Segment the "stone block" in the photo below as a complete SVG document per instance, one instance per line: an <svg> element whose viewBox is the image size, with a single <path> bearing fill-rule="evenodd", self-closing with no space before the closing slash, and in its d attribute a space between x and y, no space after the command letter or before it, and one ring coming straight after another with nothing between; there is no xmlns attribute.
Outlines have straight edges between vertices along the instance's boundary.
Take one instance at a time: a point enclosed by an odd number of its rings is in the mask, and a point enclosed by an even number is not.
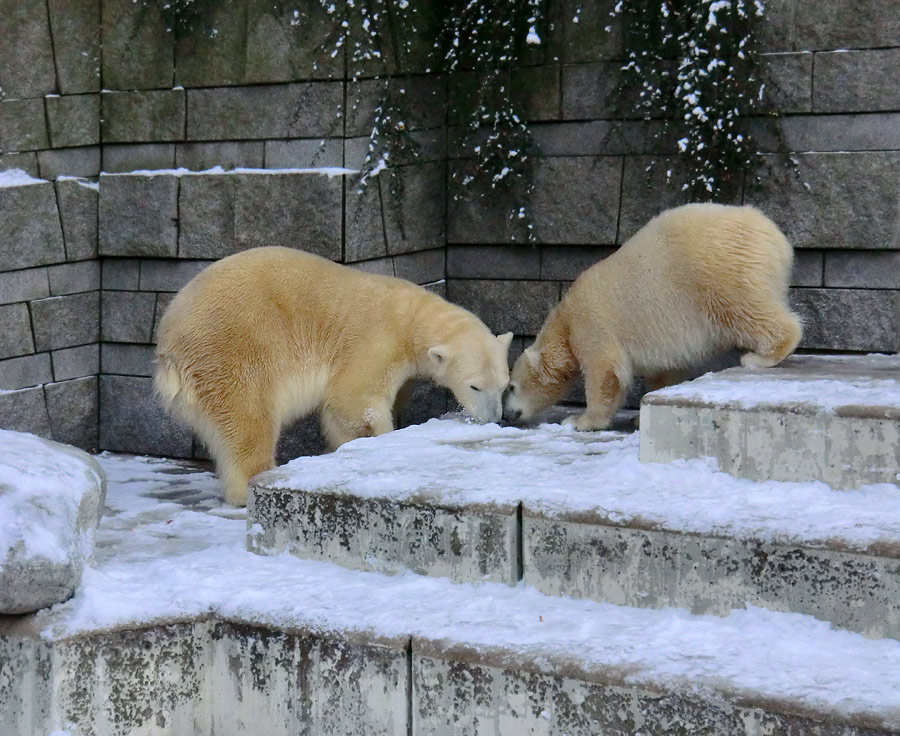
<svg viewBox="0 0 900 736"><path fill-rule="evenodd" d="M412 130L409 135L410 146L392 152L392 163L396 166L427 162L443 162L447 157L447 137L444 129ZM359 171L376 164L380 154L370 147L371 143L369 135L344 139L344 167Z"/></svg>
<svg viewBox="0 0 900 736"><path fill-rule="evenodd" d="M253 530L248 535L248 549L259 554L274 555L286 552L304 558L330 561L345 567L393 573L408 570L424 575L446 577L456 582L492 581L514 584L517 579L516 544L516 506L449 507L428 502L412 503L380 498L360 497L323 488L316 491L300 492L280 488L279 470L262 473L251 483L248 501L248 518Z"/></svg>
<svg viewBox="0 0 900 736"><path fill-rule="evenodd" d="M37 353L0 361L0 389L14 391L18 389L41 385L52 380L52 373L49 353ZM11 425L6 428L17 429L19 428ZM4 391L0 391L1 396Z"/></svg>
<svg viewBox="0 0 900 736"><path fill-rule="evenodd" d="M103 146L103 172L108 173L125 173L138 170L149 170L170 169L175 166L176 154L176 145L171 143L149 143L147 144L107 144Z"/></svg>
<svg viewBox="0 0 900 736"><path fill-rule="evenodd" d="M174 63L174 33L167 25L155 4L135 3L130 0L103 0L101 21L102 69L103 88L111 90L135 90L170 89L173 85Z"/></svg>
<svg viewBox="0 0 900 736"><path fill-rule="evenodd" d="M446 167L441 163L426 163L418 165L399 167L384 172L377 177L381 195L382 211L388 254L395 254L441 247L445 245Z"/></svg>
<svg viewBox="0 0 900 736"><path fill-rule="evenodd" d="M174 176L109 175L101 177L101 185L99 201L99 251L102 256L137 256L158 257L175 256L177 252L178 218L178 178Z"/></svg>
<svg viewBox="0 0 900 736"><path fill-rule="evenodd" d="M623 39L621 21L617 18L612 18L610 14L616 3L612 0L598 0L598 2L586 3L575 0L562 0L562 11L563 42L562 61L567 63L592 62L623 58ZM604 30L609 26L610 30Z"/></svg>
<svg viewBox="0 0 900 736"><path fill-rule="evenodd" d="M860 152L856 153L829 153L795 154L799 176L791 168L779 164L777 158L771 157L771 168L762 172L759 188L748 188L744 202L757 205L777 223L795 248L848 249L871 249L900 248L900 232L896 229L900 216L900 152Z"/></svg>
<svg viewBox="0 0 900 736"><path fill-rule="evenodd" d="M396 79L364 79L348 83L347 94L346 136L369 136L375 122L375 112L378 107L395 108L398 113L402 110L404 118L402 122L407 130L438 128L444 124L447 93L443 79L434 75ZM389 122L394 125L401 121L395 119Z"/></svg>
<svg viewBox="0 0 900 736"><path fill-rule="evenodd" d="M238 252L243 249L235 233L236 176L189 176L182 176L179 198L180 212L178 253L184 258L220 258Z"/></svg>
<svg viewBox="0 0 900 736"><path fill-rule="evenodd" d="M51 144L53 148L88 146L100 144L100 96L95 94L80 95L51 96L45 97L45 104Z"/></svg>
<svg viewBox="0 0 900 736"><path fill-rule="evenodd" d="M394 276L394 262L392 257L388 256L386 257L349 263L347 265L356 270L367 273L390 276Z"/></svg>
<svg viewBox="0 0 900 736"><path fill-rule="evenodd" d="M52 180L67 176L83 178L98 177L101 170L101 147L97 146L42 150L37 153L41 178Z"/></svg>
<svg viewBox="0 0 900 736"><path fill-rule="evenodd" d="M50 437L50 427L43 386L32 387L19 390L6 390L0 391L0 428L16 431L27 432L43 437ZM5 380L3 376L3 363L0 363L0 388L5 388Z"/></svg>
<svg viewBox="0 0 900 736"><path fill-rule="evenodd" d="M50 266L47 270L49 276L50 292L52 296L60 296L96 290L100 289L100 265L98 260L91 260Z"/></svg>
<svg viewBox="0 0 900 736"><path fill-rule="evenodd" d="M219 140L328 137L342 134L343 84L338 81L305 83L248 87L196 89L188 91L187 140ZM266 115L260 115L259 110L266 110Z"/></svg>
<svg viewBox="0 0 900 736"><path fill-rule="evenodd" d="M116 343L101 343L101 370L104 375L153 376L153 362L155 358L155 349L153 345L143 345Z"/></svg>
<svg viewBox="0 0 900 736"><path fill-rule="evenodd" d="M457 406L457 402L450 391L424 379L413 380L408 396L406 405L399 407L396 423L398 429L412 425L424 423L432 418L438 418Z"/></svg>
<svg viewBox="0 0 900 736"><path fill-rule="evenodd" d="M23 152L49 148L49 142L43 99L8 100L0 100L0 152Z"/></svg>
<svg viewBox="0 0 900 736"><path fill-rule="evenodd" d="M247 11L248 3L240 0L223 0L204 8L201 21L192 32L180 34L175 43L175 83L189 88L244 84L247 50Z"/></svg>
<svg viewBox="0 0 900 736"><path fill-rule="evenodd" d="M847 48L868 48L900 46L900 19L896 12L896 7L892 0L860 0L850 5L839 0L794 0L793 15L793 41L795 50L823 50Z"/></svg>
<svg viewBox="0 0 900 736"><path fill-rule="evenodd" d="M500 279L541 279L541 252L538 246L524 245L504 246L500 245L488 246L469 245L461 246L448 246L447 251L447 278Z"/></svg>
<svg viewBox="0 0 900 736"><path fill-rule="evenodd" d="M18 271L0 272L0 305L26 301L49 296L49 284L45 267Z"/></svg>
<svg viewBox="0 0 900 736"><path fill-rule="evenodd" d="M388 252L382 212L382 200L380 186L377 180L368 179L365 184L359 184L354 178L346 182L344 197L345 231L344 261L348 263L385 256Z"/></svg>
<svg viewBox="0 0 900 736"><path fill-rule="evenodd" d="M770 0L765 5L765 13L763 22L758 25L757 35L761 51L766 52L785 52L793 49L794 0Z"/></svg>
<svg viewBox="0 0 900 736"><path fill-rule="evenodd" d="M559 300L559 285L552 282L538 281L461 280L450 279L447 286L448 300L467 309L480 317L496 335L509 331L521 335L536 335L547 315Z"/></svg>
<svg viewBox="0 0 900 736"><path fill-rule="evenodd" d="M174 457L190 457L192 450L192 434L165 414L154 393L151 379L143 377L100 375L100 404L99 445L104 450Z"/></svg>
<svg viewBox="0 0 900 736"><path fill-rule="evenodd" d="M609 247L546 246L541 249L540 278L546 280L572 281L580 275L586 269L615 252L615 248Z"/></svg>
<svg viewBox="0 0 900 736"><path fill-rule="evenodd" d="M105 497L105 475L96 460L80 450L21 433L3 432L4 465L12 470L9 481L4 484L5 510L17 523L11 528L4 523L4 545L0 552L0 614L29 613L66 600L80 583L85 562L90 560L96 528L102 513Z"/></svg>
<svg viewBox="0 0 900 736"><path fill-rule="evenodd" d="M264 163L264 143L255 141L240 142L184 143L176 147L175 165L194 171L202 171L218 166L228 170L236 168L262 168Z"/></svg>
<svg viewBox="0 0 900 736"><path fill-rule="evenodd" d="M92 376L48 384L44 387L52 437L55 441L75 446L88 451L96 451L98 447L98 376Z"/></svg>
<svg viewBox="0 0 900 736"><path fill-rule="evenodd" d="M28 307L24 302L0 306L0 358L8 358L35 352Z"/></svg>
<svg viewBox="0 0 900 736"><path fill-rule="evenodd" d="M794 261L790 285L802 287L821 287L823 284L824 256L822 251L804 250L795 250L794 255Z"/></svg>
<svg viewBox="0 0 900 736"><path fill-rule="evenodd" d="M854 51L842 51L816 54L814 81L814 111L819 112L840 112L896 110L900 107L900 93L895 82L900 72L900 48Z"/></svg>
<svg viewBox="0 0 900 736"><path fill-rule="evenodd" d="M124 290L137 291L139 287L140 260L135 259L127 259L105 258L102 261L102 289L107 290Z"/></svg>
<svg viewBox="0 0 900 736"><path fill-rule="evenodd" d="M317 415L310 415L296 420L282 430L276 449L276 460L279 465L298 457L324 454L327 450L327 443L320 429Z"/></svg>
<svg viewBox="0 0 900 736"><path fill-rule="evenodd" d="M67 258L69 260L96 258L98 249L98 213L99 185L90 182L78 180L58 180L55 184Z"/></svg>
<svg viewBox="0 0 900 736"><path fill-rule="evenodd" d="M56 73L46 4L40 0L1 0L0 5L0 15L3 19L4 42L0 47L0 83L6 96L15 98L38 97L56 90Z"/></svg>
<svg viewBox="0 0 900 736"><path fill-rule="evenodd" d="M615 242L622 181L622 160L615 157L557 157L536 160L534 174L534 189L531 202L535 236L540 243L582 244L609 244ZM573 212L581 213L578 217L572 217Z"/></svg>
<svg viewBox="0 0 900 736"><path fill-rule="evenodd" d="M534 143L543 156L595 156L655 154L660 151L677 151L673 136L666 138L660 121L629 120L623 121L595 120L578 122L550 123L532 128Z"/></svg>
<svg viewBox="0 0 900 736"><path fill-rule="evenodd" d="M558 65L522 66L511 75L510 84L510 93L513 104L525 120L536 121L557 120L563 117L561 113L562 98L561 85L561 71Z"/></svg>
<svg viewBox="0 0 900 736"><path fill-rule="evenodd" d="M175 295L174 293L164 293L156 294L156 302L152 336L151 343L157 343L161 319Z"/></svg>
<svg viewBox="0 0 900 736"><path fill-rule="evenodd" d="M642 527L620 527L603 520L545 516L527 509L523 513L523 557L526 583L549 595L591 599L624 606L659 608L675 606L697 614L725 615L748 604L773 610L802 613L875 638L900 636L900 619L890 602L900 586L900 562L896 558L850 552L832 545L824 547L749 539L713 537ZM857 605L861 597L867 601L865 606Z"/></svg>
<svg viewBox="0 0 900 736"><path fill-rule="evenodd" d="M790 296L791 306L802 318L804 325L803 338L800 346L804 348L874 352L895 352L900 350L900 292L893 290L830 289L792 289Z"/></svg>
<svg viewBox="0 0 900 736"><path fill-rule="evenodd" d="M24 153L0 153L0 171L7 171L13 169L23 170L29 175L35 178L40 177L38 162L38 158L36 152L28 152Z"/></svg>
<svg viewBox="0 0 900 736"><path fill-rule="evenodd" d="M900 363L898 356L792 356L781 363L776 370L735 368L645 395L641 404L640 458L642 462L669 462L678 458L715 457L720 469L735 476L758 481L821 481L838 490L876 483L898 483L897 471L900 466L900 427L895 376ZM834 382L842 382L841 391L831 393Z"/></svg>
<svg viewBox="0 0 900 736"><path fill-rule="evenodd" d="M568 120L593 120L613 117L615 113L615 100L611 98L619 79L619 73L622 66L622 62L601 62L588 64L566 65L562 66L562 118Z"/></svg>
<svg viewBox="0 0 900 736"><path fill-rule="evenodd" d="M96 375L100 372L99 351L99 344L90 344L71 348L56 350L51 353L53 373L53 378L56 382Z"/></svg>
<svg viewBox="0 0 900 736"><path fill-rule="evenodd" d="M309 140L265 141L265 166L272 169L289 168L304 168L337 167L344 166L342 141L338 139L307 139Z"/></svg>
<svg viewBox="0 0 900 736"><path fill-rule="evenodd" d="M102 96L103 113L101 130L103 141L113 143L138 142L161 142L185 140L186 98L185 90L165 90L118 92L104 92Z"/></svg>
<svg viewBox="0 0 900 736"><path fill-rule="evenodd" d="M100 91L100 33L101 25L100 0L48 0L48 5L59 89L65 95Z"/></svg>
<svg viewBox="0 0 900 736"><path fill-rule="evenodd" d="M525 242L528 238L525 219L518 216L528 200L517 183L508 187L492 188L480 180L468 185L461 184L467 177L475 175L471 162L461 161L449 163L447 203L447 239L448 243L495 244L507 244L511 242Z"/></svg>
<svg viewBox="0 0 900 736"><path fill-rule="evenodd" d="M100 297L97 291L72 295L52 297L31 302L32 321L34 326L35 346L37 351L52 350L95 342L99 339Z"/></svg>
<svg viewBox="0 0 900 736"><path fill-rule="evenodd" d="M872 252L833 251L824 253L824 284L814 284L826 287L872 289L900 289L900 251Z"/></svg>
<svg viewBox="0 0 900 736"><path fill-rule="evenodd" d="M155 293L124 291L103 291L101 301L101 340L112 342L151 343L156 297Z"/></svg>
<svg viewBox="0 0 900 736"><path fill-rule="evenodd" d="M393 256L393 268L395 276L418 284L434 282L444 278L445 274L445 253L444 248L421 251Z"/></svg>
<svg viewBox="0 0 900 736"><path fill-rule="evenodd" d="M811 112L813 108L812 103L813 77L813 53L778 53L764 55L762 59L764 72L768 81L759 109L766 112L793 113Z"/></svg>
<svg viewBox="0 0 900 736"><path fill-rule="evenodd" d="M212 261L192 261L180 260L176 261L154 260L143 260L140 266L140 291L159 292L164 291L177 292L195 276L212 263Z"/></svg>
<svg viewBox="0 0 900 736"><path fill-rule="evenodd" d="M250 84L258 83L291 82L299 80L342 78L344 68L343 53L332 56L321 51L328 43L334 29L334 18L321 3L306 3L293 6L274 6L265 0L252 0L247 5L246 47L246 64L244 82Z"/></svg>
<svg viewBox="0 0 900 736"><path fill-rule="evenodd" d="M860 114L821 115L799 115L780 118L781 141L775 136L771 127L759 124L759 120L751 121L748 128L755 139L761 152L776 152L782 148L793 151L839 152L888 150L900 147L900 113L864 113ZM784 162L775 164L784 168Z"/></svg>
<svg viewBox="0 0 900 736"><path fill-rule="evenodd" d="M341 178L315 174L249 174L236 176L236 195L234 221L235 236L242 249L279 244L302 249L338 261L342 252L342 198L343 184Z"/></svg>

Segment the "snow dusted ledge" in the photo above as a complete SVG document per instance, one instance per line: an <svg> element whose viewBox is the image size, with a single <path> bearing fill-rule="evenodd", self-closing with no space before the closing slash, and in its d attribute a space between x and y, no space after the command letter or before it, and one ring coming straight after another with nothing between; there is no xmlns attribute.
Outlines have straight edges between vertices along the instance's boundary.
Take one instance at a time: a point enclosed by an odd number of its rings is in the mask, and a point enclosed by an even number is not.
<svg viewBox="0 0 900 736"><path fill-rule="evenodd" d="M102 510L105 492L105 476L97 462L82 450L24 433L0 430L0 614L15 614L33 611L67 599L82 579L82 568L93 552L95 530Z"/></svg>
<svg viewBox="0 0 900 736"><path fill-rule="evenodd" d="M108 515L100 522L96 560L72 600L36 615L0 621L0 733L27 736L59 730L72 736L258 734L262 722L267 734L363 734L501 736L522 732L553 736L615 732L674 735L700 732L730 734L789 733L867 736L900 732L900 641L866 639L803 615L775 613L750 606L726 617L696 616L679 609L649 610L550 596L523 585L463 584L408 573L388 576L282 555L264 557L246 551L244 512L222 506L215 478L169 462L103 456L100 461L109 476Z"/></svg>
<svg viewBox="0 0 900 736"><path fill-rule="evenodd" d="M867 356L793 356L773 369L734 368L644 396L641 411L641 459L648 462L665 462L679 458L714 457L722 470L740 477L761 480L773 479L791 481L818 479L840 489L875 483L900 483L900 355L871 355Z"/></svg>

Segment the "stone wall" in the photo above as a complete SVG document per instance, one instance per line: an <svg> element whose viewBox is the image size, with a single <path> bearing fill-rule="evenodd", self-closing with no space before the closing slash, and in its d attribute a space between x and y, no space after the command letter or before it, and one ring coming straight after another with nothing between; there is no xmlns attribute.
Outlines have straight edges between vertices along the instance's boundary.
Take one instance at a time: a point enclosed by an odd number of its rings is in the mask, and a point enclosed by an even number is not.
<svg viewBox="0 0 900 736"><path fill-rule="evenodd" d="M532 204L535 242L525 245L523 227L507 218L510 194L474 191L454 202L451 176L471 164L452 121L445 120L446 81L427 71L421 48L389 53L382 66L351 74L344 56L315 53L328 37L331 20L317 1L273 4L257 0L221 2L209 24L217 33L176 38L150 3L114 0L0 0L0 170L19 168L45 182L0 188L0 426L32 431L84 447L182 456L203 455L187 431L165 418L152 396L150 374L156 324L172 294L207 263L245 248L275 243L312 250L334 260L428 284L477 313L497 332L514 330L519 351L576 275L612 251L654 213L684 199L658 166L647 175L653 123L630 121L615 128L607 98L622 52L618 34L604 32L608 2L553 1L553 29L511 83L534 129L538 151ZM784 113L784 139L796 158L798 175L776 155L759 188L739 181L725 200L757 203L781 225L797 249L792 300L806 320L806 350L895 351L900 347L900 74L900 20L890 0L770 0L764 40L767 64L779 86L772 104ZM402 78L411 107L407 124L422 150L419 159L393 162L403 167L405 187L398 196L383 175L361 190L358 176L303 173L297 169L362 166L385 67ZM319 445L307 422L283 451L287 456ZM447 406L445 396L424 394L418 417ZM190 173L216 166L227 172L217 176Z"/></svg>

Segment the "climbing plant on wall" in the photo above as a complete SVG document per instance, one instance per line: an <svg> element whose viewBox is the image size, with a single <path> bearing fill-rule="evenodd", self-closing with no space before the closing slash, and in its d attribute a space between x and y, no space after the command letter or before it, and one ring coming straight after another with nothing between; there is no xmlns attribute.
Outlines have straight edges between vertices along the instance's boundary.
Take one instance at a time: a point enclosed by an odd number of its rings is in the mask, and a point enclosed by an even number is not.
<svg viewBox="0 0 900 736"><path fill-rule="evenodd" d="M682 185L694 199L711 199L760 162L756 145L747 129L746 116L761 112L766 86L761 65L757 30L765 12L760 0L618 0L611 15L622 20L625 60L614 96L620 115L663 121L655 136L659 149L679 152L684 171Z"/></svg>

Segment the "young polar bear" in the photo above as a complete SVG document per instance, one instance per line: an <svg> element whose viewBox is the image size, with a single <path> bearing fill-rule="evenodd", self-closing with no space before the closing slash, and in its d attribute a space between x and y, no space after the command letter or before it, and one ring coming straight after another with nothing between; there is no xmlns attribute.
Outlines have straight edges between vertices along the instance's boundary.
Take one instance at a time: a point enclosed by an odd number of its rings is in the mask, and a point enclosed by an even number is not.
<svg viewBox="0 0 900 736"><path fill-rule="evenodd" d="M797 347L801 336L801 323L786 305L793 250L775 224L755 208L709 204L691 204L663 212L630 238L616 253L583 272L547 318L533 346L524 351L514 365L504 404L504 419L527 421L562 397L581 371L585 376L586 411L565 421L580 430L607 429L635 375L646 377L652 389L677 381L679 374L724 349L735 348L745 351L741 364L765 367L777 365Z"/></svg>
<svg viewBox="0 0 900 736"><path fill-rule="evenodd" d="M509 379L507 352L512 334L495 337L477 317L416 285L396 278L363 273L310 254L282 247L263 247L232 255L204 269L175 296L161 322L154 384L166 408L191 426L210 449L229 504L245 505L248 478L274 466L274 452L281 427L295 418L319 410L321 427L332 449L352 439L391 432L397 394L410 379L424 376L450 389L463 407L479 422L499 421L502 410L502 393Z"/></svg>

